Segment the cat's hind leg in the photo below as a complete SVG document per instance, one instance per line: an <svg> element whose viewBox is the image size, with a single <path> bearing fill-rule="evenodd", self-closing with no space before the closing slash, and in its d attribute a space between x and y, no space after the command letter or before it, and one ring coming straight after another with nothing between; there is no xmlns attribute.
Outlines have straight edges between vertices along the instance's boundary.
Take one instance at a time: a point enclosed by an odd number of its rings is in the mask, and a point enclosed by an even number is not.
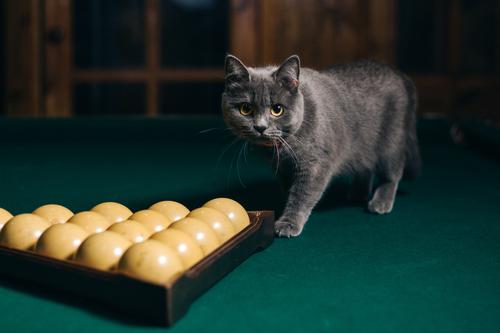
<svg viewBox="0 0 500 333"><path fill-rule="evenodd" d="M368 203L368 207L367 208L370 213L383 214L389 213L392 211L399 182L403 174L404 164L404 158L389 158L382 163L379 174L380 182L379 186L376 189L372 198Z"/></svg>

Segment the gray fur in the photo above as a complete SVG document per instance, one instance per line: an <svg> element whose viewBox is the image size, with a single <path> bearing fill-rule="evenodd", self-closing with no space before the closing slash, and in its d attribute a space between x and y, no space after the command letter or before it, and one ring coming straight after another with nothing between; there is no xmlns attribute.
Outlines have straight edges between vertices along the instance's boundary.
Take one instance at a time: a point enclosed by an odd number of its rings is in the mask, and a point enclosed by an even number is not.
<svg viewBox="0 0 500 333"><path fill-rule="evenodd" d="M284 212L276 223L276 234L282 237L299 236L311 213L333 177L348 173L352 175L354 180L353 189L357 189L359 199L368 201L367 208L372 213L383 214L391 212L399 182L404 174L415 178L420 168L420 159L416 131L416 89L408 77L386 65L371 61L362 61L346 65L339 65L323 71L301 68L298 56L289 57L280 67L247 68L235 57L229 55L226 59L226 88L222 97L222 108L225 121L235 134L254 143L274 147L279 175L287 184L288 196ZM270 107L277 103L284 105L286 109L281 117L273 117L270 112ZM253 104L254 110L251 116L240 115L239 107L242 102ZM372 196L372 187L374 176L378 177L379 183ZM261 135L254 126L267 128Z"/></svg>

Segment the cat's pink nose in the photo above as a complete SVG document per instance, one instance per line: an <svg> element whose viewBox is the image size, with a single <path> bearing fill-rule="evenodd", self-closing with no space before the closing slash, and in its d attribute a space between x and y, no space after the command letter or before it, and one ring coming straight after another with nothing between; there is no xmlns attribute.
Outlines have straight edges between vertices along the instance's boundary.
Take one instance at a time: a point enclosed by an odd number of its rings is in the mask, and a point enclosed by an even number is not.
<svg viewBox="0 0 500 333"><path fill-rule="evenodd" d="M256 131L262 134L267 128L267 126L263 125L255 125L253 126Z"/></svg>

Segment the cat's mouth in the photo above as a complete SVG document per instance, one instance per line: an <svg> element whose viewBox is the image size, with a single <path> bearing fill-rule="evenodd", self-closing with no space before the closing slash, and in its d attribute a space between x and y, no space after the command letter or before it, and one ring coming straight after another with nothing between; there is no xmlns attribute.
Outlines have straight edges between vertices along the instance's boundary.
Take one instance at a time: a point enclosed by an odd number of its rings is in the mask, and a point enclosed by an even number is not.
<svg viewBox="0 0 500 333"><path fill-rule="evenodd" d="M244 139L248 140L252 143L261 146L270 148L277 147L278 149L281 148L281 142L280 137L268 135L255 135L255 133L248 131L241 131L241 132L237 134Z"/></svg>
<svg viewBox="0 0 500 333"><path fill-rule="evenodd" d="M258 145L266 147L271 148L275 147L280 148L281 144L281 142L277 140L267 139L263 139L261 140L257 140L254 142Z"/></svg>
<svg viewBox="0 0 500 333"><path fill-rule="evenodd" d="M256 143L262 146L269 147L274 147L275 144L274 141L263 141L262 142L258 142Z"/></svg>

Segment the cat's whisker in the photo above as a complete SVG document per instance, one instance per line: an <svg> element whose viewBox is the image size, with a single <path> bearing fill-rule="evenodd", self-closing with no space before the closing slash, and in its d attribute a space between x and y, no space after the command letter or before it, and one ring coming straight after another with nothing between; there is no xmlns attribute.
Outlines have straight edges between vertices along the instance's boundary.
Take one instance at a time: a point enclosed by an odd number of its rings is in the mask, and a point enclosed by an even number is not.
<svg viewBox="0 0 500 333"><path fill-rule="evenodd" d="M313 126L315 125L310 121L304 118L303 118L301 122L301 124L305 124Z"/></svg>
<svg viewBox="0 0 500 333"><path fill-rule="evenodd" d="M274 161L276 156L276 151L275 147L274 142L272 142L273 144L273 152L272 161Z"/></svg>
<svg viewBox="0 0 500 333"><path fill-rule="evenodd" d="M223 130L219 128L208 128L210 129L206 129L198 132L197 134L200 135L198 134L203 134L214 131L219 130Z"/></svg>
<svg viewBox="0 0 500 333"><path fill-rule="evenodd" d="M301 145L304 145L304 143L295 136L290 136L290 138L296 141Z"/></svg>
<svg viewBox="0 0 500 333"><path fill-rule="evenodd" d="M197 134L199 135L200 134L204 134L215 131L221 131L223 132L232 130L229 128L209 128L198 132Z"/></svg>
<svg viewBox="0 0 500 333"><path fill-rule="evenodd" d="M279 168L280 163L279 148L275 140L272 140L273 146L275 150L277 158L277 162L276 166L275 175L277 175Z"/></svg>
<svg viewBox="0 0 500 333"><path fill-rule="evenodd" d="M304 143L296 136L287 132L282 131L284 132L282 133L288 135L288 138L291 139L292 139L301 145L304 146Z"/></svg>
<svg viewBox="0 0 500 333"><path fill-rule="evenodd" d="M248 145L248 141L245 141L244 146L243 153L244 157L244 161L246 165L248 164L247 157L247 151Z"/></svg>
<svg viewBox="0 0 500 333"><path fill-rule="evenodd" d="M241 130L240 129L239 134L242 138L247 139L250 137L252 137L253 133L252 131L246 130Z"/></svg>
<svg viewBox="0 0 500 333"><path fill-rule="evenodd" d="M243 188L247 188L246 187L241 178L239 170L239 161L241 157L242 152L245 146L245 145L246 142L241 145L238 155L236 159L236 167L238 179Z"/></svg>
<svg viewBox="0 0 500 333"><path fill-rule="evenodd" d="M290 138L296 141L302 145L305 144L300 140L299 140L297 136L290 133L291 132L282 131L282 133L287 135L288 137L289 138Z"/></svg>
<svg viewBox="0 0 500 333"><path fill-rule="evenodd" d="M283 142L288 148L292 154L296 163L297 166L299 164L298 159L298 157L296 153L288 142L283 138L281 138Z"/></svg>
<svg viewBox="0 0 500 333"><path fill-rule="evenodd" d="M295 167L298 167L299 163L298 158L295 152L289 144L284 138L280 137L278 137L278 140L282 143L284 147L289 153L290 157L291 157Z"/></svg>
<svg viewBox="0 0 500 333"><path fill-rule="evenodd" d="M237 153L235 152L232 157L231 159L229 171L227 175L226 184L226 188L229 188L229 184L231 179L231 176L236 156L237 158Z"/></svg>
<svg viewBox="0 0 500 333"><path fill-rule="evenodd" d="M237 137L234 139L229 143L218 157L216 164L215 169L217 169L219 165L221 160L226 152L237 142L242 139L239 138Z"/></svg>

